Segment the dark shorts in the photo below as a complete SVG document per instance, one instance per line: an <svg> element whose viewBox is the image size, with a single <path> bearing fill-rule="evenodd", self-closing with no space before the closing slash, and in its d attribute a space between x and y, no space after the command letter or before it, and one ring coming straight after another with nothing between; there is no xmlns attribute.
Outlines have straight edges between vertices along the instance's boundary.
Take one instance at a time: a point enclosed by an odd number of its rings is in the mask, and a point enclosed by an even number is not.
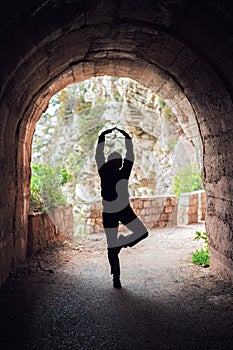
<svg viewBox="0 0 233 350"><path fill-rule="evenodd" d="M137 217L132 208L129 205L120 211L115 213L107 213L103 212L102 214L103 220L103 224L104 228L111 228L118 227L120 222L125 225L133 221Z"/></svg>

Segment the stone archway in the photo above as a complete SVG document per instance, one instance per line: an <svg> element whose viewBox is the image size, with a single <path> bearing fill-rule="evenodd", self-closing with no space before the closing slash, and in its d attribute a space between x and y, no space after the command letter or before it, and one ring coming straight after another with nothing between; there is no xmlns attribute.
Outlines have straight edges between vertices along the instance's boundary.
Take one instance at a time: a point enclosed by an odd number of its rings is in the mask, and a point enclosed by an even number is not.
<svg viewBox="0 0 233 350"><path fill-rule="evenodd" d="M25 258L27 243L27 214L29 199L29 190L31 143L35 124L46 107L52 95L70 83L101 75L115 75L129 77L157 91L181 118L181 122L196 142L203 147L203 173L207 198L207 229L210 236L211 256L212 264L215 270L233 278L232 239L231 225L232 209L231 117L232 101L228 92L229 84L213 63L204 54L200 54L194 39L189 42L185 31L191 16L181 0L174 8L169 1L162 8L160 1L141 8L130 1L124 1L118 5L104 1L97 2L78 2L74 5L62 6L54 6L49 2L36 8L30 8L29 12L19 11L14 22L11 16L7 23L7 29L1 33L5 41L7 37L13 38L16 49L9 47L6 51L8 59L2 58L5 68L2 72L1 107L1 146L2 176L1 197L2 201L1 282L5 279L16 262ZM19 28L26 38L25 45L19 46ZM198 22L198 4L191 9ZM34 29L34 35L30 34L29 28ZM213 23L215 19L215 12L212 16Z"/></svg>

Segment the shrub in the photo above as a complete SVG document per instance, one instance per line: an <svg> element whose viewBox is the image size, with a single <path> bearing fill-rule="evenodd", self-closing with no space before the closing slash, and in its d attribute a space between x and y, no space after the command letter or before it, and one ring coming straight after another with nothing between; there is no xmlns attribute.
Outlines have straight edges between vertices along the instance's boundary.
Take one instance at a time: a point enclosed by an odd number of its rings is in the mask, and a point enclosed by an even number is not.
<svg viewBox="0 0 233 350"><path fill-rule="evenodd" d="M200 250L195 250L197 251L193 253L192 258L192 262L196 264L204 267L208 267L210 266L209 257L209 250L205 249L198 249Z"/></svg>
<svg viewBox="0 0 233 350"><path fill-rule="evenodd" d="M32 165L31 190L30 196L31 204L36 211L40 210L47 211L53 208L62 206L67 204L67 200L65 195L63 193L61 187L66 183L72 179L72 174L69 174L66 169L58 166L54 168L43 164L39 164L37 165Z"/></svg>
<svg viewBox="0 0 233 350"><path fill-rule="evenodd" d="M201 176L200 171L197 167L196 164L193 163L179 169L175 177L173 185L174 193L175 191L176 196L178 196L182 193L190 192L203 189L202 179Z"/></svg>
<svg viewBox="0 0 233 350"><path fill-rule="evenodd" d="M207 233L206 232L202 232L196 231L196 233L194 239L195 240L202 240L203 244L204 244L204 248L197 248L195 252L192 255L192 262L196 264L204 267L208 267L210 266L209 255L209 250Z"/></svg>

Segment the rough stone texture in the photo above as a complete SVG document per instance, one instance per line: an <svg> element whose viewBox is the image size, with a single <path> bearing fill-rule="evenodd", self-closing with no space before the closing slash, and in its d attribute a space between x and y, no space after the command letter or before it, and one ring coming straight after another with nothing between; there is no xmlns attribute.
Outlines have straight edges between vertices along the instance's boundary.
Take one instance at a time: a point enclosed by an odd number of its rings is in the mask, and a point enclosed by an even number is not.
<svg viewBox="0 0 233 350"><path fill-rule="evenodd" d="M206 194L204 190L200 191L196 191L198 195L198 221L202 221L205 220L206 216Z"/></svg>
<svg viewBox="0 0 233 350"><path fill-rule="evenodd" d="M159 227L159 228L168 227L175 227L177 224L177 205L178 201L176 196L159 196L157 197L152 197L146 198L140 197L130 198L130 204L133 209L138 216L149 230ZM89 215L86 222L86 227L87 232L92 233L104 232L102 220L102 205L100 201L91 204ZM120 224L119 231L123 232L128 230L124 225Z"/></svg>
<svg viewBox="0 0 233 350"><path fill-rule="evenodd" d="M28 252L27 250L29 256L47 247L53 243L60 241L63 241L67 239L72 239L74 232L74 224L72 207L68 206L66 207L58 208L48 213L34 212L30 213L28 219Z"/></svg>
<svg viewBox="0 0 233 350"><path fill-rule="evenodd" d="M232 176L233 122L232 111L233 82L232 33L233 17L231 3L210 0L190 2L179 0L175 2L159 0L153 2L146 0L141 3L129 0L119 2L103 0L97 1L24 1L23 5L10 0L1 8L0 41L0 160L1 182L0 190L1 208L0 234L1 240L1 283L18 260L25 258L27 250L27 221L29 201L29 190L31 147L31 141L36 121L45 110L51 96L68 84L77 81L104 74L130 77L158 92L186 123L187 131L199 133L201 140L200 151L203 156L203 173L207 198L207 209L206 226L211 245L223 263L217 267L215 258L211 262L216 269L226 275L232 275L231 265L233 260L232 221L233 185Z"/></svg>

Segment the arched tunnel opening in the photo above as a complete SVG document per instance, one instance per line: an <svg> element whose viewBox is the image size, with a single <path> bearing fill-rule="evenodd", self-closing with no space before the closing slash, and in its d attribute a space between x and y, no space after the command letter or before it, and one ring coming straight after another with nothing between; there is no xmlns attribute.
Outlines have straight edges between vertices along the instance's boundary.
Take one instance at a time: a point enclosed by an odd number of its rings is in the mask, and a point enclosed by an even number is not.
<svg viewBox="0 0 233 350"><path fill-rule="evenodd" d="M31 93L26 93L19 95L19 91L29 91L24 78L17 80L22 84L16 92L20 97L20 110L13 111L14 105L8 101L8 95L4 96L7 104L6 120L3 124L2 132L9 140L14 139L17 145L15 153L13 143L8 148L8 152L14 153L14 157L9 157L4 166L5 171L10 173L11 177L7 176L7 190L3 193L11 193L13 198L10 207L3 207L2 214L7 223L4 231L7 237L2 252L3 259L2 280L6 278L13 264L25 258L27 249L27 217L29 201L29 182L31 151L31 143L35 125L42 112L46 110L50 97L70 83L105 74L119 76L130 77L155 90L180 118L189 131L197 127L201 140L199 148L203 153L203 178L207 195L207 209L206 225L210 240L212 265L218 271L224 274L229 278L231 273L229 268L231 251L231 245L230 240L226 251L220 243L223 239L214 229L218 226L213 223L220 219L220 226L227 228L226 221L227 213L221 215L229 206L229 201L225 199L221 192L226 190L230 178L226 169L230 164L226 158L216 152L221 143L215 135L216 119L223 139L228 131L228 126L231 101L228 92L214 70L199 56L193 51L173 38L163 33L161 38L166 45L163 52L160 46L155 48L162 43L158 40L159 33L152 33L148 30L145 34L140 34L138 40L143 40L148 45L145 59L136 57L134 51L125 51L122 42L121 33L115 45L119 46L119 51L112 50L101 51L98 45L110 45L102 42L102 34L96 38L92 37L93 45L85 61L78 63L73 59L69 64L63 55L59 55L65 59L66 68L58 61L56 67L62 69L62 73L53 72L54 78L48 80L46 74L42 85L40 76L46 69L46 65L42 65L34 76L36 89L30 100ZM12 128L6 129L11 117L7 118L9 114L21 116ZM29 60L24 61L25 69L36 68L36 60ZM78 35L78 41L80 45L82 36L86 31L82 28L74 35ZM216 202L225 209L219 211L214 207ZM130 29L137 35L137 26ZM227 234L223 234L224 240L228 240ZM193 59L187 61L187 55ZM165 57L170 58L165 63ZM122 25L122 32L126 26ZM94 45L98 47L97 53ZM76 43L74 37L72 42ZM192 132L196 136L196 131ZM216 190L218 194L216 199Z"/></svg>
<svg viewBox="0 0 233 350"><path fill-rule="evenodd" d="M141 60L136 60L131 64L129 58L115 59L104 58L99 59L94 52L90 57L90 63L80 64L73 66L69 68L67 74L59 75L52 84L51 81L44 91L40 93L35 102L26 112L20 128L20 142L18 150L20 157L19 162L23 163L21 176L28 180L21 184L18 189L22 186L21 190L17 194L16 206L21 207L22 213L20 216L21 227L27 223L27 218L29 190L29 180L31 152L31 145L35 124L41 115L41 111L46 108L52 95L68 84L77 81L84 80L93 76L98 76L104 74L129 77L135 79L159 94L166 103L174 112L179 117L179 121L182 125L185 131L196 145L200 153L200 159L204 156L203 167L203 180L208 193L208 189L213 189L213 186L209 184L207 174L211 180L215 171L213 168L217 163L206 161L210 159L208 154L209 149L205 141L213 138L208 136L212 127L208 125L207 112L211 117L210 121L218 109L225 108L229 108L228 104L223 106L216 95L216 90L213 91L213 84L220 84L219 80L212 82L216 75L208 70L211 69L201 61L201 70L204 66L204 71L199 74L202 80L197 82L195 87L195 81L192 81L191 92L187 86L184 94L184 86L177 82L172 75L152 64L146 63ZM216 243L212 238L209 229L212 218L207 211L206 224L207 232L210 236L210 245L212 266L218 270L220 266L216 259ZM18 234L19 240L15 240L15 248L19 245L18 254L17 258L21 259L25 253L27 237L24 230L23 235ZM205 84L211 85L211 95L208 87L208 93L203 100L202 93L198 93L196 99L195 94L195 89L199 90L199 84ZM209 110L211 105L208 99L214 100L213 110ZM198 58L196 58L195 65L195 75L198 65ZM218 93L222 93L223 85L217 89ZM185 50L181 50L180 55L187 54ZM208 197L209 201L207 205L210 205L212 195ZM229 277L224 266L223 272ZM189 79L190 70L190 66L187 75ZM207 132L207 136L203 136L203 132ZM180 63L178 58L177 62L178 68ZM224 95L224 99L229 98ZM183 75L182 79L187 76Z"/></svg>
<svg viewBox="0 0 233 350"><path fill-rule="evenodd" d="M35 251L42 248L40 242L47 242L44 236L50 237L44 231L38 217L38 212L45 210L60 231L72 232L71 224L74 220L74 236L103 232L100 187L100 181L97 171L95 160L95 150L99 132L109 127L125 127L132 134L134 147L135 160L129 185L131 204L139 215L144 217L149 229L160 227L194 223L205 219L204 192L194 194L196 205L191 209L192 204L191 196L187 206L186 194L183 198L184 205L174 197L182 192L191 192L202 188L200 173L202 166L202 151L198 147L200 143L197 127L183 122L184 118L177 117L159 96L136 81L126 78L104 76L87 80L77 84L71 84L52 98L48 109L38 121L32 144L32 167L30 215L29 224L29 245L35 243L35 247L30 247L29 252ZM124 142L124 137L117 138L114 132L105 146L110 150L117 149L125 155ZM54 211L63 205L69 205L67 212L71 215L73 207L73 219L68 220L61 215L61 210L57 219ZM180 171L184 173L174 189L174 180ZM32 221L37 221L37 227ZM190 116L185 116L188 121ZM105 151L106 157L109 151ZM144 207L149 205L150 209Z"/></svg>
<svg viewBox="0 0 233 350"><path fill-rule="evenodd" d="M123 294L115 294L104 288L105 279L96 281L93 271L85 265L83 272L88 278L81 279L70 270L64 270L61 280L52 279L48 285L43 276L42 282L33 281L42 288L31 288L26 279L10 278L1 292L4 310L3 317L4 332L3 346L9 349L9 344L26 349L41 344L40 348L62 348L79 345L88 348L109 348L114 343L116 348L122 348L126 345L132 348L162 348L169 349L176 338L175 348L204 348L229 349L232 343L232 331L231 310L232 292L225 280L232 282L233 276L232 211L232 63L232 10L227 1L219 2L214 0L191 2L183 1L145 1L141 4L126 0L120 2L110 1L49 1L26 1L23 7L10 0L3 9L0 35L1 55L0 127L1 157L1 190L0 283L3 284L19 264L26 259L28 246L28 219L31 167L31 146L35 126L41 115L45 111L52 96L69 84L104 75L126 77L136 80L158 94L180 119L187 131L199 139L203 169L203 178L206 195L206 228L209 238L211 270L215 274L203 277L204 272L190 277L189 283L178 281L176 290L166 289L166 280L161 292L149 275L147 285L137 282L144 262L138 265L138 274L131 274L130 290L123 290ZM49 310L53 322L44 311L44 307ZM80 286L79 295L76 288L71 290L70 286ZM25 298L15 299L17 293ZM49 293L54 290L53 299ZM161 270L165 276L167 271ZM97 301L93 308L93 300Z"/></svg>

